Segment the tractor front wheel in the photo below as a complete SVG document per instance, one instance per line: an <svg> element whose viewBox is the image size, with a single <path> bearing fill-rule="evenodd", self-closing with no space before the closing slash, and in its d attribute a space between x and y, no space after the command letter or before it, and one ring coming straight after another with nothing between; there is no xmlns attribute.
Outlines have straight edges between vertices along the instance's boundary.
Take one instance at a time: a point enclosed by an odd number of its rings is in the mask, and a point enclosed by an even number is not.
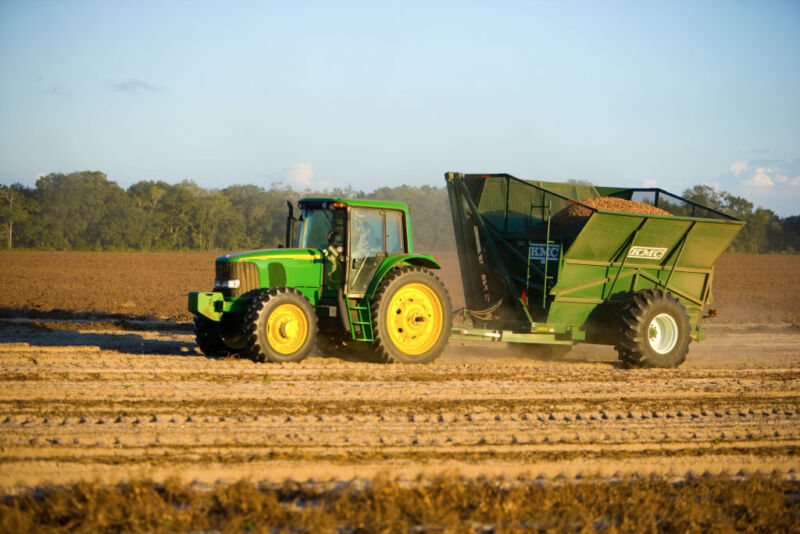
<svg viewBox="0 0 800 534"><path fill-rule="evenodd" d="M262 293L252 301L245 318L246 343L249 355L256 362L298 362L305 358L314 346L317 334L317 318L314 310L307 298L300 292L294 288L278 287Z"/></svg>
<svg viewBox="0 0 800 534"><path fill-rule="evenodd" d="M685 309L673 295L657 289L649 289L637 292L621 311L619 319L619 327L615 347L622 362L630 367L642 367L675 368L685 361L690 339L690 324Z"/></svg>
<svg viewBox="0 0 800 534"><path fill-rule="evenodd" d="M428 363L437 357L443 350L448 340L452 324L452 314L451 303L446 289L440 280L432 272L420 267L405 267L390 271L383 279L372 302L372 316L375 354L377 361L384 362L413 363Z"/></svg>

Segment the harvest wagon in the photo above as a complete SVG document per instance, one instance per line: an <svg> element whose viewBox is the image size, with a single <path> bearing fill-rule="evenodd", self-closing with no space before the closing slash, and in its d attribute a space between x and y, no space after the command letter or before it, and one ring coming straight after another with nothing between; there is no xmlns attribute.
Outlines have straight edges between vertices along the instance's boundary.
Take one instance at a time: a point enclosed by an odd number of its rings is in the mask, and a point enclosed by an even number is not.
<svg viewBox="0 0 800 534"><path fill-rule="evenodd" d="M447 173L446 177L466 303L455 329L449 296L434 271L441 267L434 255L414 253L408 208L402 203L332 198L306 198L298 202L303 214L296 220L290 203L285 248L229 254L216 259L215 291L189 293L189 310L195 314L196 339L202 351L210 355L238 353L259 361L287 362L302 360L316 343L331 354L354 353L363 359L381 362L426 363L439 356L449 337L516 343L536 351L557 354L580 342L615 345L621 360L629 366L675 367L685 360L690 340L703 340L702 318L711 297L713 264L741 228L742 221L658 189L634 189L524 181L506 174L483 175ZM300 222L299 237L294 241L295 222Z"/></svg>
<svg viewBox="0 0 800 534"><path fill-rule="evenodd" d="M675 367L685 360L690 340L704 340L702 321L710 303L714 263L744 224L731 216L656 188L623 188L520 180L508 174L463 174L450 172L446 176L466 303L461 316L473 325L455 328L453 338L481 339L541 345L540 353L558 354L578 342L614 345L622 361L629 366Z"/></svg>

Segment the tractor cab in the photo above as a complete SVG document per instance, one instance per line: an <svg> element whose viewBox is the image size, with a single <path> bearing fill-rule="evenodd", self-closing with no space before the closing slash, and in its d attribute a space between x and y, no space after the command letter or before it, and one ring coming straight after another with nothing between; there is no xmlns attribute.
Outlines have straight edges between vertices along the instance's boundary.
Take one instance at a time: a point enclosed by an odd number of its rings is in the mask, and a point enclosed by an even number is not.
<svg viewBox="0 0 800 534"><path fill-rule="evenodd" d="M407 208L401 203L329 199L305 199L300 201L301 213L297 248L321 250L325 259L325 268L323 278L323 293L336 293L340 289L351 297L363 297L379 267L387 257L398 254L409 253L410 241L407 237Z"/></svg>

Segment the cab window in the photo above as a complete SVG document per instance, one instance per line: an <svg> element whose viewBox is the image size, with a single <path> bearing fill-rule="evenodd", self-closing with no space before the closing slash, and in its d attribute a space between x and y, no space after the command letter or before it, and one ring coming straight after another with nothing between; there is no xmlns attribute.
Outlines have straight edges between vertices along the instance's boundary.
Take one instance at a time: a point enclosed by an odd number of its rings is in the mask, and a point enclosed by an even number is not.
<svg viewBox="0 0 800 534"><path fill-rule="evenodd" d="M373 256L384 252L383 231L383 219L382 212L378 210L362 209L353 209L351 212L351 258L364 258Z"/></svg>
<svg viewBox="0 0 800 534"><path fill-rule="evenodd" d="M325 249L331 244L338 245L343 242L345 213L344 210L338 209L334 210L328 209L307 209L303 211L302 220L302 226L299 241L299 248L308 248Z"/></svg>
<svg viewBox="0 0 800 534"><path fill-rule="evenodd" d="M403 223L402 213L394 211L388 211L386 214L386 253L389 254L404 252L404 242Z"/></svg>

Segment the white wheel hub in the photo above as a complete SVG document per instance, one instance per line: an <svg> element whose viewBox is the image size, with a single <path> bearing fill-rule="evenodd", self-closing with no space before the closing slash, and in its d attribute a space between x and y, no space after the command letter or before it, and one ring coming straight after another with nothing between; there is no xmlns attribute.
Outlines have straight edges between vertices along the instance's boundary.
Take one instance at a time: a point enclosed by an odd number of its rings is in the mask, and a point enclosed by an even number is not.
<svg viewBox="0 0 800 534"><path fill-rule="evenodd" d="M677 343L678 339L678 327L677 323L673 317L666 313L662 313L655 316L649 325L648 332L649 344L654 351L660 354L666 354L673 350Z"/></svg>

